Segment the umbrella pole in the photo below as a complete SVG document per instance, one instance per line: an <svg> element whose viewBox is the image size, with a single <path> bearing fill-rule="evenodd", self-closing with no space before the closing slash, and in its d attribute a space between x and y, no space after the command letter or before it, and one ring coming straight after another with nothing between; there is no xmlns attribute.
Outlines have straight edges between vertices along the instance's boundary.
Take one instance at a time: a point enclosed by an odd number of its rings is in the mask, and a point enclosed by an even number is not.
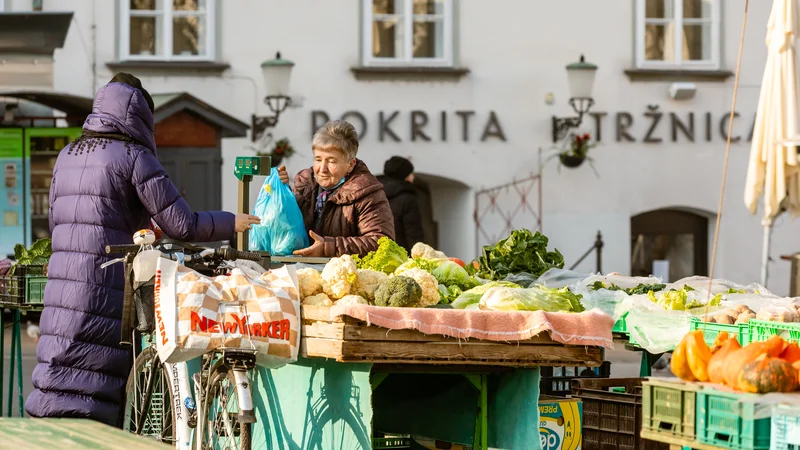
<svg viewBox="0 0 800 450"><path fill-rule="evenodd" d="M767 222L764 222L764 229L763 242L762 255L761 278L761 286L767 287L769 267L769 261L770 245L772 229L772 225L771 221Z"/></svg>

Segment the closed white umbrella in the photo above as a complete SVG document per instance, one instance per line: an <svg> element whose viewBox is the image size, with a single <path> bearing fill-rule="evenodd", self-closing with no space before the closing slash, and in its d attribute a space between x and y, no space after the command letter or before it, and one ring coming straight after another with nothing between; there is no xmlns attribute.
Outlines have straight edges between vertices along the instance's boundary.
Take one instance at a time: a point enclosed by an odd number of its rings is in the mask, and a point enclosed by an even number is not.
<svg viewBox="0 0 800 450"><path fill-rule="evenodd" d="M768 55L763 77L755 123L749 164L746 181L744 201L752 214L756 214L759 196L763 193L764 213L762 223L764 230L761 283L767 285L770 240L773 222L785 206L793 217L800 214L800 182L796 149L784 144L790 139L797 137L800 130L798 119L798 97L796 57L795 45L798 33L796 0L774 0L769 20L766 41Z"/></svg>

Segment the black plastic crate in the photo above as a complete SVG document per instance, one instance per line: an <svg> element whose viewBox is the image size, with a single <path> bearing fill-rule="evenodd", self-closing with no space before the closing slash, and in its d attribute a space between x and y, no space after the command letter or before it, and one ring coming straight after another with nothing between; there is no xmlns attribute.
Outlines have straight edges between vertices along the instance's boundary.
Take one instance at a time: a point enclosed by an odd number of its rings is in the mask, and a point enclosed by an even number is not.
<svg viewBox="0 0 800 450"><path fill-rule="evenodd" d="M572 395L583 401L582 450L668 450L670 445L641 438L642 414L642 382L644 378L585 378L572 380Z"/></svg>
<svg viewBox="0 0 800 450"><path fill-rule="evenodd" d="M564 397L571 395L571 384L572 380L582 378L610 378L610 370L611 362L605 361L598 367L541 367L541 372L540 391L541 395Z"/></svg>

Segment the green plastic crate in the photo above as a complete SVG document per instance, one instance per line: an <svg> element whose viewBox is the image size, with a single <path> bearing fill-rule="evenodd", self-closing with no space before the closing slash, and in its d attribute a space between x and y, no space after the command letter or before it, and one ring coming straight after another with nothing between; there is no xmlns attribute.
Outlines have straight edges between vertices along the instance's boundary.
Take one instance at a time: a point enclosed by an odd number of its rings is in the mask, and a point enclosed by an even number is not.
<svg viewBox="0 0 800 450"><path fill-rule="evenodd" d="M27 276L25 280L25 294L24 303L32 305L42 305L43 303L44 292L47 281L47 276Z"/></svg>
<svg viewBox="0 0 800 450"><path fill-rule="evenodd" d="M767 417L755 419L756 410L771 407L758 404L759 395L718 391L713 389L704 388L696 392L697 406L696 440L702 443L725 448L741 450L769 450L770 444L771 417Z"/></svg>
<svg viewBox="0 0 800 450"><path fill-rule="evenodd" d="M625 313L618 321L616 321L612 329L612 333L616 333L627 334L628 332L627 328L626 319L629 313Z"/></svg>
<svg viewBox="0 0 800 450"><path fill-rule="evenodd" d="M779 335L789 342L800 342L800 323L789 323L768 321L752 319L748 323L750 330L750 335L753 342L760 342L768 340L772 335Z"/></svg>
<svg viewBox="0 0 800 450"><path fill-rule="evenodd" d="M737 339L742 346L749 344L751 340L750 324L744 324L737 325L731 324L724 324L703 322L692 316L690 324L690 330L702 329L706 343L710 346L712 345L721 331L727 331L729 335L737 334Z"/></svg>
<svg viewBox="0 0 800 450"><path fill-rule="evenodd" d="M642 383L643 402L642 417L642 429L672 437L691 440L695 440L696 414L696 392L700 389L699 385L680 381L650 378Z"/></svg>
<svg viewBox="0 0 800 450"><path fill-rule="evenodd" d="M789 450L800 449L800 407L787 405L776 405L773 411L773 415L771 421L771 437L770 450Z"/></svg>

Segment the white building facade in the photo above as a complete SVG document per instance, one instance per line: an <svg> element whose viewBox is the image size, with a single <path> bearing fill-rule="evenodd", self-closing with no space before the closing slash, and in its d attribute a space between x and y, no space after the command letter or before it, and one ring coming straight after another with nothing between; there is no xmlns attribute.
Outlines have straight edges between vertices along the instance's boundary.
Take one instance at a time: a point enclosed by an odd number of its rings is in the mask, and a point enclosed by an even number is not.
<svg viewBox="0 0 800 450"><path fill-rule="evenodd" d="M563 0L559 1L413 0L0 0L5 11L74 11L74 17L63 48L54 53L53 90L89 97L118 70L137 74L151 94L186 92L242 121L271 112L260 100L266 95L259 65L277 53L295 62L291 80L292 107L283 112L272 135L289 138L298 153L286 162L292 174L312 164L310 142L313 129L327 118L346 118L361 132L360 156L377 175L386 159L394 155L409 157L430 187L439 248L454 256L475 258L478 246L505 236L507 225L536 229L540 217L542 229L570 266L592 245L599 230L604 238L602 271L650 272L653 260L671 260L670 278L708 270L721 182L727 129L745 0ZM759 279L762 232L760 216L751 216L742 203L752 128L766 55L764 40L771 1L750 2L715 275L746 284ZM572 117L565 66L582 56L598 66L592 108L576 131L600 142L588 153L592 160L576 168L561 167L553 147L553 116ZM787 294L790 265L777 257L800 249L800 235L788 217L780 218L774 231L770 289ZM250 139L225 139L222 152L222 208L234 211L237 194L233 166L235 156L252 154ZM596 271L593 255L577 267L581 271ZM480 192L504 184L490 195Z"/></svg>

